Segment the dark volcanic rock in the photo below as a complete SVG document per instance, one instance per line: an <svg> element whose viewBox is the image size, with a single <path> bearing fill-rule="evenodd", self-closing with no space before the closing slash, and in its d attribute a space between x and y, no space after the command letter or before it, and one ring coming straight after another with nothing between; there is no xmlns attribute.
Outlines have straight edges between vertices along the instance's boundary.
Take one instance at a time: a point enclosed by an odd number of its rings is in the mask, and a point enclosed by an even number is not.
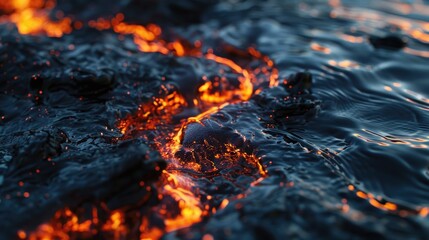
<svg viewBox="0 0 429 240"><path fill-rule="evenodd" d="M105 1L100 0L88 2L83 0L73 1L69 1L59 0L56 8L80 20L94 20L101 16L113 16L118 13L126 13L126 21L144 24L155 22L159 24L173 23L182 25L201 22L204 16L203 13L217 2L213 0L184 0L180 1L170 0L161 1L151 0L144 1L136 0L130 0L110 2L106 3Z"/></svg>
<svg viewBox="0 0 429 240"><path fill-rule="evenodd" d="M376 48L380 48L392 50L399 50L403 48L407 45L407 42L404 40L405 39L398 36L392 35L390 36L381 37L375 36L370 36L369 39L370 43Z"/></svg>

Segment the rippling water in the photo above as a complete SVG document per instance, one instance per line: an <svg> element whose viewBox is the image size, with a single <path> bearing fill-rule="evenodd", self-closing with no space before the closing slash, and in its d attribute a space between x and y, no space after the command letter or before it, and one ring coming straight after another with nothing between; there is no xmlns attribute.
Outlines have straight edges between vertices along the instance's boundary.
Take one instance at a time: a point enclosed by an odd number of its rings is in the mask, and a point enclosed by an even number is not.
<svg viewBox="0 0 429 240"><path fill-rule="evenodd" d="M262 180L258 171L249 170L242 177L232 172L236 165L216 166L222 173L215 177L184 171L199 189L199 196L215 198L211 204L218 209L187 228L167 233L165 239L187 238L222 239L347 238L427 239L429 234L429 84L426 79L429 73L429 2L421 0L384 1L293 1L273 0L269 1L221 1L203 9L198 1L189 1L190 15L199 13L199 20L160 18L159 22L169 37L203 42L203 49L213 48L217 51L226 45L241 50L253 47L271 59L278 70L278 82L291 81L298 72L312 77L311 87L304 87L306 92L290 102L280 101L295 95L280 87L263 87L247 101L233 101L210 115L210 131L188 128L182 143L186 148L186 134L197 142L200 134L217 135L216 142L238 135L241 146L259 158L268 173ZM52 150L62 170L33 186L41 199L44 193L54 194L53 201L33 200L49 213L43 213L19 201L1 200L2 221L13 218L11 229L33 228L49 219L54 211L70 204L80 188L99 189L105 178L118 177L123 169L132 173L137 166L146 170L155 166L130 160L123 166L122 154L134 158L162 159L155 153L149 157L142 152L148 151L157 131L132 133L127 138L134 138L132 144L125 141L116 124L128 114L135 114L138 105L156 95L155 90L161 83L159 76L169 76L185 97L201 74L217 72L220 67L192 57L177 58L160 54L140 54L131 39L119 40L110 32L93 33L94 39L85 39L86 32L67 35L55 40L47 37L21 36L9 26L1 25L2 43L20 50L21 55L13 55L18 59L28 55L21 47L33 47L30 51L46 53L31 60L44 60L51 45L58 49L64 49L64 58L52 63L58 70L45 79L52 93L42 106L56 114L42 115L38 104L25 99L28 90L11 80L16 72L4 70L6 86L1 88L0 113L6 120L0 120L0 151L4 170L3 186L21 181L32 181L20 174L26 161L16 148L27 143L17 136L27 131L39 137L45 133L33 133L50 125L60 129L68 136L60 141L62 150ZM112 89L96 82L97 93L90 85L75 89L57 79L64 79L62 72L81 71L81 68L96 69L97 74L109 75L112 68L119 81ZM79 202L104 200L105 192L97 189L95 198L89 193L77 198ZM135 195L114 201L111 205L136 205ZM31 220L32 224L26 224L25 212L17 209L28 210L36 216L43 216L43 221ZM38 69L21 59L28 78ZM111 9L133 12L132 5L112 4ZM203 108L194 108L183 112L181 118L203 112ZM91 170L104 169L109 176L91 176ZM92 9L89 5L78 17L91 18ZM72 158L82 158L86 165L72 164ZM6 187L1 194L14 194L15 187ZM237 62L252 65L246 57L236 57ZM5 54L1 63L11 69L15 66L5 64L9 59ZM133 181L127 178L119 186L131 186ZM72 42L79 52L65 50ZM104 165L103 158L111 159L112 165ZM157 176L150 175L145 181L156 181ZM176 118L168 129L177 128ZM138 12L130 19L139 22ZM22 37L20 45L11 39ZM65 89L70 95L56 95ZM147 200L147 206L156 206L155 202ZM69 143L71 150L64 149L64 142ZM59 1L58 8L69 6ZM2 53L9 51L3 44ZM242 168L257 168L243 164ZM117 191L107 188L114 196ZM182 12L171 14L178 18ZM10 164L11 158L20 162ZM22 120L32 116L33 121ZM148 16L152 22L157 17ZM29 157L39 157L39 152ZM14 217L11 209L18 212ZM91 181L95 186L86 186ZM2 230L7 237L9 231ZM99 120L88 118L98 116Z"/></svg>

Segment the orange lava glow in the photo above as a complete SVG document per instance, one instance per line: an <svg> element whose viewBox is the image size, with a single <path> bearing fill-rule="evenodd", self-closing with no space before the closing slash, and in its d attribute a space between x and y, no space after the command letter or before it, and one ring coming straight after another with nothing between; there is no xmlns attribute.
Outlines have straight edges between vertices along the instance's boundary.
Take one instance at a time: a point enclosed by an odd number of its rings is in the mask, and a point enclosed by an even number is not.
<svg viewBox="0 0 429 240"><path fill-rule="evenodd" d="M55 5L55 0L13 0L0 3L0 10L1 10L9 14L0 18L0 22L8 21L15 24L20 34L45 34L51 37L60 37L72 31L71 23L71 19L67 17L63 17L61 13L57 12L59 20L53 21L49 18L49 14Z"/></svg>
<svg viewBox="0 0 429 240"><path fill-rule="evenodd" d="M117 240L122 239L127 234L128 230L125 226L123 213L116 211L112 212L111 215L104 224L99 221L96 208L93 209L91 219L82 219L76 214L66 207L65 209L57 211L53 219L50 223L40 225L35 231L28 235L22 230L18 231L18 238L32 240L47 240L58 239L62 240L77 239L87 239L97 234Z"/></svg>
<svg viewBox="0 0 429 240"><path fill-rule="evenodd" d="M189 105L177 91L160 98L154 98L152 102L141 105L136 114L125 117L119 122L118 127L126 137L134 131L158 130L157 147L163 158L169 160L169 164L163 172L159 186L161 204L156 210L160 216L164 219L165 229L160 229L156 226L151 226L149 222L143 221L140 230L142 239L159 238L163 233L187 227L202 220L206 216L215 210L208 206L202 206L199 195L194 193L196 187L190 177L174 169L187 169L201 173L207 170L200 164L190 159L185 161L174 156L181 147L183 134L189 124L199 123L228 104L240 101L246 101L253 95L254 89L253 83L258 83L255 70L245 69L230 59L216 55L210 51L204 55L198 49L201 43L197 44L197 49L187 49L179 42L168 43L158 38L161 31L152 25L151 29L136 25L123 25L115 23L116 20L112 20L111 25L114 31L121 34L131 34L140 50L144 52L159 52L163 54L173 54L177 56L197 56L213 61L231 70L238 75L238 85L231 84L228 79L221 77L212 81L203 77L203 82L198 89L198 93L192 104L201 111L199 115L182 120L181 127L166 131L161 127L171 123L174 116L184 110ZM266 171L260 162L260 158L242 151L229 143L218 147L224 151L222 156L216 156L227 162L233 162L243 159L256 169L260 176L266 176ZM266 76L265 81L269 81L270 86L277 86L278 71L274 68L274 64L269 58L264 56L253 48L249 48L248 52L253 58L262 60L267 66L261 70ZM179 214L171 215L162 200L168 196L173 198L178 204L180 210ZM212 160L207 158L209 166ZM119 23L123 17L119 17ZM102 20L97 22L104 24ZM214 166L213 171L218 170Z"/></svg>
<svg viewBox="0 0 429 240"><path fill-rule="evenodd" d="M429 213L429 207L422 207L415 209L408 209L400 206L394 203L383 200L379 197L375 196L374 195L370 193L366 193L360 190L357 190L355 186L349 184L348 188L350 191L355 192L356 196L362 199L363 199L367 200L369 204L376 208L386 211L394 212L404 217L404 216L413 215L418 215L422 217L426 217Z"/></svg>
<svg viewBox="0 0 429 240"><path fill-rule="evenodd" d="M123 23L124 15L120 13L110 20L107 20L102 18L89 22L89 26L101 30L111 29L118 34L127 35L132 35L135 43L141 52L158 52L164 54L173 54L179 57L184 56L190 56L203 57L223 65L231 69L236 73L241 75L238 79L240 84L238 88L231 87L226 78L220 78L215 82L207 81L199 87L200 98L206 105L220 104L237 100L245 101L249 99L253 93L253 83L257 82L255 74L247 69L244 69L230 59L218 56L211 51L205 54L200 51L201 42L199 41L195 44L195 48L187 48L179 41L168 42L160 38L162 31L160 27L154 24L146 26ZM268 66L260 70L269 76L269 82L270 86L276 86L278 83L278 72L274 65L273 61L266 56L264 56L254 48L249 48L247 53L255 58L263 61Z"/></svg>
<svg viewBox="0 0 429 240"><path fill-rule="evenodd" d="M118 127L124 135L127 131L138 130L152 130L161 124L167 124L171 122L172 116L179 113L182 108L186 106L186 102L182 96L178 92L174 91L163 98L158 97L153 99L153 101L147 104L144 104L139 107L137 113L131 117L131 115L120 121Z"/></svg>
<svg viewBox="0 0 429 240"><path fill-rule="evenodd" d="M179 204L180 211L180 215L173 218L165 218L166 231L168 232L176 230L185 227L187 227L193 224L202 220L203 213L205 214L201 208L199 200L191 191L184 188L180 182L177 182L177 185L173 184L164 186L165 193L173 197Z"/></svg>
<svg viewBox="0 0 429 240"><path fill-rule="evenodd" d="M160 204L155 209L157 215L163 219L165 227L155 226L145 217L140 217L141 223L139 229L141 239L159 239L164 233L187 227L202 220L205 216L215 211L217 206L210 206L202 204L191 177L177 170L185 168L200 173L206 171L202 165L196 162L179 159L175 155L181 147L183 134L189 124L200 123L228 104L248 100L255 93L255 86L266 82L269 87L278 86L278 71L274 66L274 62L252 47L243 53L255 61L259 61L261 66L256 69L252 69L241 66L232 59L216 55L211 51L204 53L200 51L201 41L197 41L190 47L179 41L169 42L161 38L162 29L153 23L146 26L125 23L123 14L119 13L112 19L99 18L88 22L87 26L102 31L109 30L121 35L131 35L140 51L174 55L178 57L187 56L202 58L218 63L224 70L229 69L238 76L235 83L223 77L213 80L209 80L203 77L202 82L197 91L195 99L190 104L173 86L163 85L158 96L139 106L137 112L120 120L118 124L118 128L125 138L131 138L133 132L154 131L158 136L155 140L157 149L169 164L162 174L158 186ZM41 239L45 240L56 239L90 238L96 235L107 236L113 239L125 239L130 230L126 227L124 213L120 210L113 211L108 218L100 219L98 215L98 210L94 207L92 211L92 218L83 217L66 208L58 211L50 222L40 225L34 232L28 233L20 230L16 235L21 239ZM52 21L48 16L56 4L51 0L15 0L7 3L0 3L0 9L8 14L2 20L14 23L21 34L44 34L51 37L59 37L72 31L72 22L70 18L57 14L59 21ZM268 175L258 156L251 153L246 152L230 143L224 143L219 146L207 146L223 152L215 154L215 158L230 165L236 164L237 161L244 161L251 169L245 171L256 175L257 180ZM173 118L191 105L199 110L199 115L185 119L178 123L173 123ZM168 198L173 199L177 204L179 211L175 214L170 213L168 204L162 201ZM84 24L80 22L74 22L73 27L79 30ZM217 170L213 159L206 159L206 163L213 164L213 170ZM229 200L225 199L219 208L225 207Z"/></svg>
<svg viewBox="0 0 429 240"><path fill-rule="evenodd" d="M158 52L163 54L167 54L171 53L177 56L183 56L190 53L191 51L187 52L184 46L178 41L173 42L169 43L160 38L162 31L160 27L154 24L150 24L146 26L139 25L135 24L129 24L124 22L124 16L122 13L118 13L115 17L109 20L108 19L100 18L96 20L89 21L88 25L100 31L112 29L116 33L124 35L132 35L135 43L138 47L140 51L145 52Z"/></svg>

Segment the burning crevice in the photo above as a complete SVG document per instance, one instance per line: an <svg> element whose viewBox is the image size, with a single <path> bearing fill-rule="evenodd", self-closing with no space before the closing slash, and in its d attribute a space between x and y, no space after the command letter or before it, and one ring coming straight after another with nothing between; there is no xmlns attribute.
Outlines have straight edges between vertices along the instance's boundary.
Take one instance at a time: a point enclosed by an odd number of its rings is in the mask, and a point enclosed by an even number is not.
<svg viewBox="0 0 429 240"><path fill-rule="evenodd" d="M216 205L201 202L201 199L210 199L211 195L193 194L202 190L194 183L194 178L213 178L217 176L222 176L235 184L237 178L242 175L255 176L266 176L266 171L260 162L260 158L254 155L252 147L242 135L213 121L209 120L210 115L217 112L220 108L215 104L223 104L232 103L236 101L249 99L253 89L251 74L231 60L209 53L204 57L217 63L225 65L237 74L241 74L235 87L229 86L234 79L220 76L213 78L213 83L204 76L200 79L206 81L196 91L190 94L197 97L192 98L186 97L188 103L183 96L175 90L160 98L154 98L152 102L140 106L137 115L123 119L119 124L119 128L126 136L133 132L152 131L156 136L152 140L165 159L170 159L170 163L165 171L161 181L160 207L156 209L155 214L164 219L165 229L154 230L160 226L145 226L148 232L143 232L141 236L152 235L153 230L158 233L180 229L200 221L216 209ZM176 119L176 126L172 124L175 117L187 109L195 109L189 112L203 112L197 116L181 119ZM175 215L168 203L172 199L178 203L178 211ZM227 89L221 87L217 89L210 88L219 84L227 85ZM222 83L215 82L222 77ZM169 214L163 214L166 210ZM168 210L164 209L169 205ZM219 73L223 74L224 70Z"/></svg>

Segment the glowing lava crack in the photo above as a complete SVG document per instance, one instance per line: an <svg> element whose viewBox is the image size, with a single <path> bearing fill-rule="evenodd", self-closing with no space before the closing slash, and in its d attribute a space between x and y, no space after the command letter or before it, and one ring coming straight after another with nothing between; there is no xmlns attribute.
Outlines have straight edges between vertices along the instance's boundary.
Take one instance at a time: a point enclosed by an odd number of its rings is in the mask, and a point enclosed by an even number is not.
<svg viewBox="0 0 429 240"><path fill-rule="evenodd" d="M158 198L160 202L152 213L162 219L164 226L153 224L146 216L141 220L140 233L141 239L158 239L165 233L189 226L200 221L206 216L215 212L217 207L201 201L202 196L198 196L198 188L190 177L194 174L209 177L221 175L234 181L238 173L255 177L255 180L266 175L266 171L244 137L234 131L225 129L219 124L209 119L211 115L227 104L248 100L261 84L266 82L268 86L275 86L277 82L277 72L272 61L253 48L248 48L247 57L260 62L260 67L256 69L248 69L225 57L216 56L211 49L206 53L200 52L201 42L195 42L192 47L185 47L180 41L168 42L160 38L162 32L160 27L153 24L146 26L124 23L124 14L117 14L112 20L100 19L88 23L89 27L99 30L111 30L122 35L133 35L135 43L142 52L158 52L164 54L172 54L178 57L187 56L206 59L219 65L222 71L230 71L236 78L219 77L209 78L202 76L195 96L190 102L176 89L168 85L162 86L160 97L154 97L152 102L142 104L134 116L129 116L119 121L118 127L126 139L133 138L134 132L152 132L159 136L154 139L157 149L169 164L163 172L158 185ZM69 209L59 210L51 223L42 225L34 232L28 235L23 231L18 232L18 238L41 239L68 239L71 233L81 233L81 236L90 236L100 231L110 233L114 239L121 239L129 232L125 225L124 214L120 211L112 212L109 219L99 227L98 209L94 206L91 219L83 220ZM34 1L16 0L8 4L2 3L0 7L9 14L1 20L14 22L21 34L45 34L52 37L59 37L83 26L79 21L72 24L71 19L57 14L61 18L57 21L50 20L48 15L55 5L55 1ZM181 123L175 124L173 118L187 109L191 108L202 114L186 119L182 119ZM172 211L172 200L178 210ZM226 199L220 207L226 207ZM208 200L212 197L207 195L203 197ZM229 173L232 169L236 173Z"/></svg>
<svg viewBox="0 0 429 240"><path fill-rule="evenodd" d="M234 79L223 79L223 84L227 88L211 88L217 84L204 78L200 79L205 82L198 89L197 96L189 104L180 93L174 90L166 92L164 97L155 97L152 102L141 105L135 115L127 117L119 122L119 127L126 139L138 133L149 131L155 132L157 136L154 141L163 158L169 161L167 168L163 172L159 186L161 204L155 211L164 219L165 229L160 229L147 223L141 237L160 237L163 231L172 231L189 226L200 221L206 216L216 211L216 207L201 202L202 197L194 193L199 191L192 179L193 174L208 178L220 175L233 181L240 175L255 176L255 180L266 175L265 171L258 157L254 155L252 148L244 137L231 129L227 129L217 122L210 120L210 115L215 113L220 109L228 104L249 99L253 92L252 80L256 78L251 71L242 68L229 59L218 57L210 52L204 56L231 69L238 75L239 80L235 88L231 87L231 83ZM197 108L202 114L184 119L177 125L172 124L175 116L190 107ZM167 207L169 199L174 199L178 204L179 212L175 215L168 212ZM209 199L212 197L207 195L203 199ZM234 169L237 173L232 173Z"/></svg>

